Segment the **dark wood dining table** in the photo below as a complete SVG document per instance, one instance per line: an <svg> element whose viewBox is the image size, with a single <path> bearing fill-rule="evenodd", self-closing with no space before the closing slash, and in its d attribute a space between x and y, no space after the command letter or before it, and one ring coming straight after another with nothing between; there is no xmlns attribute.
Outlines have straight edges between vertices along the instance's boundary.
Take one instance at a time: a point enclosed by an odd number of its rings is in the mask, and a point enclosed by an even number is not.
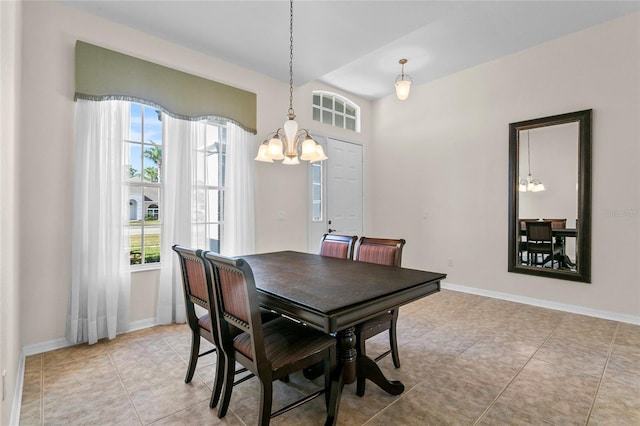
<svg viewBox="0 0 640 426"><path fill-rule="evenodd" d="M402 382L388 380L374 361L356 350L355 326L382 313L440 291L440 282L447 274L346 260L293 251L276 252L243 256L253 271L261 305L329 334L335 333L338 341L339 368L334 377L338 387L337 400L331 403L338 405L343 385L355 382L357 377L366 377L387 392L396 395L405 391Z"/></svg>

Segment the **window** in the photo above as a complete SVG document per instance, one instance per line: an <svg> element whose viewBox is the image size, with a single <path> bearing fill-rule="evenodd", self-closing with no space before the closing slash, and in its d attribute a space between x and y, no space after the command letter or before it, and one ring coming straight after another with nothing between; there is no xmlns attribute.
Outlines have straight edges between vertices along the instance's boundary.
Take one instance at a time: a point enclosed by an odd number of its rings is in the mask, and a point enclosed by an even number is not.
<svg viewBox="0 0 640 426"><path fill-rule="evenodd" d="M322 168L322 162L310 163L311 168L312 200L312 221L317 222L323 220L322 209L323 211L323 200L322 195L323 191Z"/></svg>
<svg viewBox="0 0 640 426"><path fill-rule="evenodd" d="M160 262L160 254L161 204L162 158L162 126L160 112L154 108L140 104L132 103L130 109L129 139L125 140L129 157L129 224L130 264L144 264Z"/></svg>
<svg viewBox="0 0 640 426"><path fill-rule="evenodd" d="M358 132L360 131L360 109L356 104L341 96L328 92L313 91L313 120L321 122L335 127L342 128Z"/></svg>
<svg viewBox="0 0 640 426"><path fill-rule="evenodd" d="M161 234L163 177L162 170L163 158L162 145L163 139L161 113L153 107L132 103L130 119L129 139L125 140L129 157L129 224L130 264L156 264L160 262L160 244ZM192 210L192 243L194 247L219 252L223 229L224 185L224 172L226 153L226 124L222 122L208 122L205 126L205 136L202 140L201 145L196 147L196 163L194 172L196 176L195 196L196 202Z"/></svg>
<svg viewBox="0 0 640 426"><path fill-rule="evenodd" d="M205 129L204 145L197 147L196 154L196 206L192 213L193 232L192 237L195 247L220 253L220 243L223 231L224 219L223 210L224 206L225 176L224 170L226 162L226 128L224 124L208 123Z"/></svg>

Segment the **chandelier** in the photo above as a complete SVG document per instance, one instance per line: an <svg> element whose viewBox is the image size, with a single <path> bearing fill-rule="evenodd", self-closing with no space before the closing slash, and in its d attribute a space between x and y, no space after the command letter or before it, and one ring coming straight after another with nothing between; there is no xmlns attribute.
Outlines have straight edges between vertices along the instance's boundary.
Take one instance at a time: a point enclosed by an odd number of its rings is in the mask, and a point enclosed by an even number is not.
<svg viewBox="0 0 640 426"><path fill-rule="evenodd" d="M272 163L275 160L283 160L283 164L291 165L295 164L299 164L299 159L313 163L327 159L322 146L315 141L306 129L299 129L298 123L295 120L295 115L293 107L293 0L290 0L290 26L289 30L290 36L289 86L289 107L287 116L288 120L284 123L283 127L269 134L260 146L255 160ZM298 159L299 152L301 154Z"/></svg>
<svg viewBox="0 0 640 426"><path fill-rule="evenodd" d="M531 171L530 141L529 138L529 130L527 130L527 148L528 170L528 175L526 179L519 179L519 192L538 192L543 191L546 189L544 185L540 180L532 178Z"/></svg>

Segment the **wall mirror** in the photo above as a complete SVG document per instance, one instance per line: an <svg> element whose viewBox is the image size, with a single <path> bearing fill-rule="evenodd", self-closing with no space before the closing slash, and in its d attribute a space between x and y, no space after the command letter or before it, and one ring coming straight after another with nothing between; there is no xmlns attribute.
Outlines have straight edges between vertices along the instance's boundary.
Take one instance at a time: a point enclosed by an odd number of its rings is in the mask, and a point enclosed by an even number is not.
<svg viewBox="0 0 640 426"><path fill-rule="evenodd" d="M590 283L591 278L591 122L592 110L579 111L518 122L509 124L509 230L508 271L513 272Z"/></svg>

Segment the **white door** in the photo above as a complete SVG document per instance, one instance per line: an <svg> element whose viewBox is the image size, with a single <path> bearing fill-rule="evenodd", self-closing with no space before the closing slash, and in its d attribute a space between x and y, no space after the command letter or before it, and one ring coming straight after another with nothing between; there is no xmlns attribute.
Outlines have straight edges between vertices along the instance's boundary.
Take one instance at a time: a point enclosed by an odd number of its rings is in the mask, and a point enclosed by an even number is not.
<svg viewBox="0 0 640 426"><path fill-rule="evenodd" d="M341 234L361 236L363 231L363 156L361 145L334 139L313 136L320 142L326 142L328 160L322 162L323 201L322 216L321 220L311 220L309 228L309 234L308 251L314 253L318 252L320 239L324 233L331 232ZM309 186L313 191L313 185Z"/></svg>

